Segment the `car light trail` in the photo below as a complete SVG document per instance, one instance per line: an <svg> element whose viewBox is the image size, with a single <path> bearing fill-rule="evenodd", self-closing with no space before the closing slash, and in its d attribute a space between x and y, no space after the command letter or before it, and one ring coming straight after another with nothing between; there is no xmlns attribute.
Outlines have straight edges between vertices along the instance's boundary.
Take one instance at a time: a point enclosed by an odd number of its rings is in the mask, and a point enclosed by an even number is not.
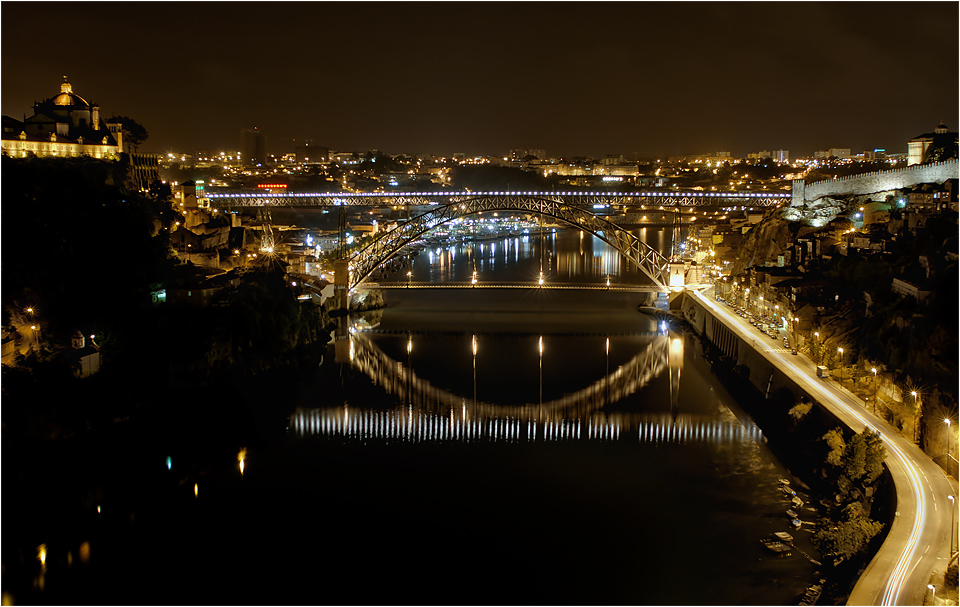
<svg viewBox="0 0 960 607"><path fill-rule="evenodd" d="M912 459L883 428L878 427L864 416L856 407L846 402L838 395L821 383L812 381L807 370L798 367L795 363L779 354L761 346L755 350L783 370L789 370L802 387L821 402L829 403L870 430L879 434L890 457L887 464L888 468L893 464L900 465L910 487L899 487L899 491L909 491L908 495L898 494L898 516L905 498L911 493L916 505L911 531L896 560L896 564L885 585L880 605L899 605L920 543L920 537L927 520L928 501L922 492L920 474ZM711 310L718 316L734 327L740 338L749 343L757 343L755 338L733 315L700 293L692 292L694 299ZM901 521L898 517L891 525L891 531ZM881 547L872 564L885 546ZM869 564L861 580L870 569Z"/></svg>

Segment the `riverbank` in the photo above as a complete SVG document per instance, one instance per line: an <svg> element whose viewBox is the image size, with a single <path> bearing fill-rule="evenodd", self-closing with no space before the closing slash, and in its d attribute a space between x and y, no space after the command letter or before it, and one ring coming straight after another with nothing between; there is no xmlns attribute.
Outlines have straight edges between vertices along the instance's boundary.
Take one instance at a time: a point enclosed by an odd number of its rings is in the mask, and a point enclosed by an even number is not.
<svg viewBox="0 0 960 607"><path fill-rule="evenodd" d="M949 529L954 503L948 502L947 496L956 494L956 487L937 465L915 445L903 439L895 428L888 428L884 422L873 419L863 409L862 402L815 377L812 362L785 354L771 347L759 352L748 346L754 341L763 342L762 337L750 338L755 333L732 315L726 320L742 348L736 354L739 360L743 354L756 357L761 376L774 365L780 367L764 385L777 387L790 382L808 398L819 403L812 411L824 410L845 433L868 431L878 434L887 450L885 464L892 482L887 482L888 490L876 490L874 518L891 521L886 528L887 535L877 554L864 569L850 576L857 581L848 599L858 604L871 604L882 599L903 601L909 604L921 604L927 591L926 584L942 578L944 564L949 557L948 543L942 540L944 529ZM723 315L722 305L696 294L698 305L687 309L687 315L698 328L709 336L712 321L714 334L718 327L710 314ZM754 370L741 365L742 377L755 385ZM881 538L875 538L866 554L872 554ZM884 491L887 495L877 511L876 502ZM926 485L918 481L926 476ZM704 316L707 309L715 310Z"/></svg>

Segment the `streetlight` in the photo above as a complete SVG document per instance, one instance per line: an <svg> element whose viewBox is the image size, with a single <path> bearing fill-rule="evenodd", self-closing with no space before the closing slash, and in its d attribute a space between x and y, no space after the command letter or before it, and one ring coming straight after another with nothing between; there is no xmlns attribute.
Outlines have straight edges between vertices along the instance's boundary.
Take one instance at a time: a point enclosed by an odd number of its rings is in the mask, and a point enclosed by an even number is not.
<svg viewBox="0 0 960 607"><path fill-rule="evenodd" d="M412 271L408 271L407 273L408 281L408 287L409 289L411 285L411 281Z"/></svg>
<svg viewBox="0 0 960 607"><path fill-rule="evenodd" d="M948 449L947 454L947 462L949 466L950 454L950 449L952 440L951 423L951 418L945 418L944 421L946 423L948 431L948 436L947 445Z"/></svg>
<svg viewBox="0 0 960 607"><path fill-rule="evenodd" d="M932 594L931 599L931 604L933 605L937 604L935 602L935 586L931 584L927 584L927 588L931 590Z"/></svg>
<svg viewBox="0 0 960 607"><path fill-rule="evenodd" d="M915 415L915 434L914 441L918 440L918 427L917 429L919 418L919 410L917 404L917 399L918 395L916 391L911 391L911 395L914 397Z"/></svg>
<svg viewBox="0 0 960 607"><path fill-rule="evenodd" d="M878 395L877 384L877 368L871 368L871 372L874 374L875 382L875 389L873 403L874 414L876 414L877 409L876 407Z"/></svg>
<svg viewBox="0 0 960 607"><path fill-rule="evenodd" d="M953 495L948 496L951 502L951 525L950 529L951 539L950 552L952 557L953 552L954 538L955 534L954 527L955 514L956 510L955 499Z"/></svg>
<svg viewBox="0 0 960 607"><path fill-rule="evenodd" d="M843 359L843 353L844 351L842 347L837 349L839 350L838 351L840 356L840 363L839 367L840 373L840 386L842 390L842 381Z"/></svg>

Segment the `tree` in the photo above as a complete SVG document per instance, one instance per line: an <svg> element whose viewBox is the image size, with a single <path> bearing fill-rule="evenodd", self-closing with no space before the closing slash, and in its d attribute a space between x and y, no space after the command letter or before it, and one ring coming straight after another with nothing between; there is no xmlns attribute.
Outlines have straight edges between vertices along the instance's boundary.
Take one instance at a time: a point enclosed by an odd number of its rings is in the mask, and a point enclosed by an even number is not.
<svg viewBox="0 0 960 607"><path fill-rule="evenodd" d="M842 433L839 429L832 429L823 436L823 439L827 444L830 449L826 457L826 462L834 466L840 466L842 463L842 459L846 448L846 444L843 438Z"/></svg>
<svg viewBox="0 0 960 607"><path fill-rule="evenodd" d="M812 403L804 400L799 403L790 409L788 413L795 424L804 418L812 409Z"/></svg>
<svg viewBox="0 0 960 607"><path fill-rule="evenodd" d="M868 544L872 538L882 530L884 525L865 516L862 507L855 503L844 509L844 519L833 527L820 529L812 538L814 545L823 554L835 557L838 563L861 552Z"/></svg>
<svg viewBox="0 0 960 607"><path fill-rule="evenodd" d="M864 487L871 485L879 477L883 470L883 461L885 457L885 449L878 433L871 432L866 429L862 432L854 435L847 447L843 460L843 474L853 481L857 481Z"/></svg>
<svg viewBox="0 0 960 607"><path fill-rule="evenodd" d="M146 128L133 119L125 116L114 116L106 122L111 123L121 122L124 142L130 146L131 150L135 153L139 145L143 143L148 137L148 132Z"/></svg>

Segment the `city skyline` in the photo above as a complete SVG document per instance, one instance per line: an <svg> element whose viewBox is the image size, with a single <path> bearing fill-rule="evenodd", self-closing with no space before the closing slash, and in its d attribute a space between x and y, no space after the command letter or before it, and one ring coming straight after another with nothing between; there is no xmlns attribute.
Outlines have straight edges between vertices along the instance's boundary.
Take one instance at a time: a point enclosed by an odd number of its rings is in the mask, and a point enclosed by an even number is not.
<svg viewBox="0 0 960 607"><path fill-rule="evenodd" d="M121 10L103 3L5 3L2 113L18 119L42 98L55 95L65 74L78 94L100 105L105 115L129 115L150 130L141 152L241 149L243 130L256 126L265 134L268 153L281 154L305 140L337 150L379 149L387 153L502 155L512 148L541 148L551 156L660 155L730 151L734 157L761 150L789 149L793 158L833 147L905 153L907 140L943 122L956 129L958 88L956 3L373 3L244 3L240 11L226 11L220 3L134 3ZM68 52L61 44L36 44L35 30L21 25L44 14L77 30L102 33L83 38L84 52Z"/></svg>

